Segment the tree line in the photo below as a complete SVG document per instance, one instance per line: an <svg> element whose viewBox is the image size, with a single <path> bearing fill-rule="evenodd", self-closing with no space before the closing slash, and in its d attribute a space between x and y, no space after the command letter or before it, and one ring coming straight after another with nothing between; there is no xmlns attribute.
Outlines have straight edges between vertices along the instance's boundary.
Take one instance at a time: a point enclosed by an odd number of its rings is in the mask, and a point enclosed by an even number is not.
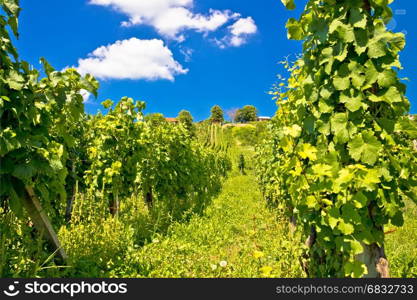
<svg viewBox="0 0 417 300"><path fill-rule="evenodd" d="M211 112L210 116L206 121L211 123L215 123L222 124L226 122L243 123L248 123L253 122L258 120L258 110L255 106L251 105L247 105L241 108L227 110L226 112L218 105L214 105L209 112ZM193 131L194 129L193 125L194 119L191 113L187 110L181 110L177 116L173 121L183 124L188 130ZM152 113L145 116L145 120L155 125L156 125L170 121L163 114L159 113ZM227 115L229 120L228 122L225 115Z"/></svg>

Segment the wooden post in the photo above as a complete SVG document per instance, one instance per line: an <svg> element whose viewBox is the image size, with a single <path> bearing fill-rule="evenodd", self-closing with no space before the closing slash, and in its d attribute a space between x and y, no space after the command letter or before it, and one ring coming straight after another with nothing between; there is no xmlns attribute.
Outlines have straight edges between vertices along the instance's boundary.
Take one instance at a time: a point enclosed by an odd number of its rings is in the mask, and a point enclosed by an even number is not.
<svg viewBox="0 0 417 300"><path fill-rule="evenodd" d="M112 199L110 203L110 212L113 217L117 216L119 211L119 203L118 194L117 192L114 194L112 194Z"/></svg>
<svg viewBox="0 0 417 300"><path fill-rule="evenodd" d="M26 190L25 197L23 197L23 203L25 208L29 215L37 230L43 234L44 238L46 238L57 251L58 254L64 261L67 260L67 256L65 252L62 248L58 238L56 234L48 217L44 211L32 187L25 187Z"/></svg>
<svg viewBox="0 0 417 300"><path fill-rule="evenodd" d="M145 195L145 203L147 204L148 208L152 208L153 204L153 195L152 188L150 188L148 192Z"/></svg>
<svg viewBox="0 0 417 300"><path fill-rule="evenodd" d="M365 278L390 278L389 271L389 266L388 261L385 254L384 247L380 247L376 244L367 245L363 244L362 245L364 249L364 252L358 255L357 258L358 260L366 265L368 269L368 274L363 277Z"/></svg>
<svg viewBox="0 0 417 300"><path fill-rule="evenodd" d="M69 223L71 219L73 203L76 196L77 193L78 195L78 181L76 178L76 173L75 164L72 162L71 174L73 179L75 180L75 184L74 187L73 187L70 195L67 195L67 200L65 214L65 219L67 223Z"/></svg>

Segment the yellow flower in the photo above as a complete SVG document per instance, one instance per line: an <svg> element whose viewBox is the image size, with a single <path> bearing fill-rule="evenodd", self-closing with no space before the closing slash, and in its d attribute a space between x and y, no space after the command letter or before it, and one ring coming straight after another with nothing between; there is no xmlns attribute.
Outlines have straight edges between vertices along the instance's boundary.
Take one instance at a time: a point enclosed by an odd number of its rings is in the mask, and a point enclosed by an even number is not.
<svg viewBox="0 0 417 300"><path fill-rule="evenodd" d="M269 266L265 266L260 269L260 272L261 270L263 276L266 277L270 276L273 269L273 268Z"/></svg>
<svg viewBox="0 0 417 300"><path fill-rule="evenodd" d="M264 253L260 251L255 250L253 253L254 258L257 259L264 257Z"/></svg>

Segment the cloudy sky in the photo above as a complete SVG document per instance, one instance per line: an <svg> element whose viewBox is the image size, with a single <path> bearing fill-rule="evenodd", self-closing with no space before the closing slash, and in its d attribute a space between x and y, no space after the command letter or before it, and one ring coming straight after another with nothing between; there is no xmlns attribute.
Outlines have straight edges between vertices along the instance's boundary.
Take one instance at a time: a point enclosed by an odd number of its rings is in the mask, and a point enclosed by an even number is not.
<svg viewBox="0 0 417 300"><path fill-rule="evenodd" d="M287 40L285 27L286 19L299 16L299 11L287 12L279 0L244 1L240 0L69 0L65 1L47 0L39 1L21 0L23 10L20 21L21 38L17 43L22 58L39 67L39 57L45 57L55 68L76 67L82 73L90 73L100 80L101 86L98 100L85 94L87 111L94 114L100 107L100 103L109 98L116 100L126 95L147 102L147 112L162 112L168 117L174 117L182 109L190 110L197 120L207 118L211 106L219 104L226 110L249 104L257 106L261 115L272 116L277 108L268 93L279 74L287 75L277 63L288 56L292 57L301 51L301 43ZM410 79L408 94L413 105L412 111L417 114L417 72L416 65L417 36L414 18L417 1L407 0L397 0L394 4L395 20L389 25L397 31L405 31L407 35L407 48L402 54L402 61L405 68L401 75ZM301 4L306 0L298 0Z"/></svg>

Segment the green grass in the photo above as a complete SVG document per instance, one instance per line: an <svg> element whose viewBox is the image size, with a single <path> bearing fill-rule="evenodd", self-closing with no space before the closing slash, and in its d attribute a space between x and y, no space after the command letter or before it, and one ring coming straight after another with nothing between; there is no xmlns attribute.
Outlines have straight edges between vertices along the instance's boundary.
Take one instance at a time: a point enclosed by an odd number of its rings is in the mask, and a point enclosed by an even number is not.
<svg viewBox="0 0 417 300"><path fill-rule="evenodd" d="M414 203L408 202L405 209L405 223L403 227L397 228L395 232L387 235L386 240L386 251L390 263L391 273L391 277L402 277L417 278L417 207Z"/></svg>
<svg viewBox="0 0 417 300"><path fill-rule="evenodd" d="M237 176L231 178L225 183L222 194L208 208L203 216L195 216L187 223L177 223L173 225L165 236L156 236L152 243L148 244L127 258L130 267L128 273L124 270L125 276L142 277L152 277L187 278L200 277L204 278L233 277L244 278L261 277L297 277L304 276L297 260L302 250L296 246L298 237L289 232L288 226L285 222L277 220L277 214L266 207L257 188L254 176Z"/></svg>

